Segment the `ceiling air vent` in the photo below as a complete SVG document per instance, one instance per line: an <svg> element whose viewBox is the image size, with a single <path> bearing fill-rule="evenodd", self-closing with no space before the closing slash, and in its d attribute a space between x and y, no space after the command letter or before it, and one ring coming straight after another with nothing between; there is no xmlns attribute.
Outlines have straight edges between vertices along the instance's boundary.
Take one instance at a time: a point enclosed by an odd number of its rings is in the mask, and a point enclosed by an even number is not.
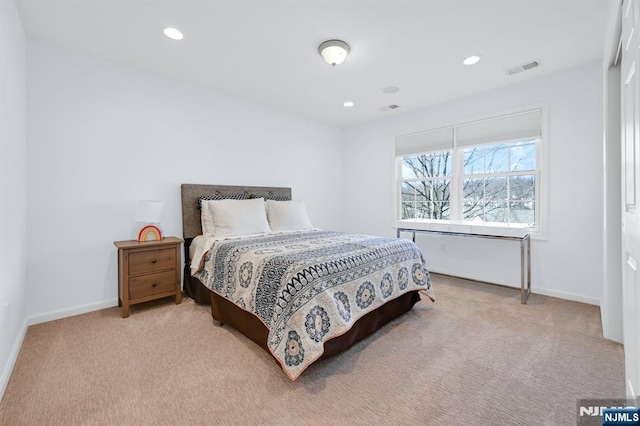
<svg viewBox="0 0 640 426"><path fill-rule="evenodd" d="M540 66L540 62L539 60L535 60L518 66L507 69L505 71L506 74L511 75L517 74L521 72L536 68Z"/></svg>
<svg viewBox="0 0 640 426"><path fill-rule="evenodd" d="M385 111L389 111L394 110L400 107L398 106L400 105L393 104L391 105L389 105L382 108L384 112Z"/></svg>

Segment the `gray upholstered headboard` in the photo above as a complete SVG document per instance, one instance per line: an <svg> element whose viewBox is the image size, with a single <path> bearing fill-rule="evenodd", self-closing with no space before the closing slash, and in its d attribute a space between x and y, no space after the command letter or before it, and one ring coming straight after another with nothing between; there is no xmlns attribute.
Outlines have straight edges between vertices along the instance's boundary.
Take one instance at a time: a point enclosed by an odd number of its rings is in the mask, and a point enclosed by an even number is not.
<svg viewBox="0 0 640 426"><path fill-rule="evenodd" d="M247 198L257 198L261 197L270 198L284 198L291 199L291 188L275 187L263 187L241 186L190 184L182 184L181 188L183 231L183 236L186 240L202 234L200 211L198 204L198 197L205 195L216 196L234 195L244 193Z"/></svg>

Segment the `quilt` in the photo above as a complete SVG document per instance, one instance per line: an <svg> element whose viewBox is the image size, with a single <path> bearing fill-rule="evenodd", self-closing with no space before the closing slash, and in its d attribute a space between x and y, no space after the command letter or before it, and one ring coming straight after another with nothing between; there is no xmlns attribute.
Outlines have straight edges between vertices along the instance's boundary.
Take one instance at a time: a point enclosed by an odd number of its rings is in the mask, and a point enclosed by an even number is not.
<svg viewBox="0 0 640 426"><path fill-rule="evenodd" d="M294 380L312 363L322 355L325 341L345 333L358 319L390 300L410 291L421 290L428 295L432 290L430 276L419 248L410 240L341 233L330 231L312 230L291 233L269 234L216 241L205 255L203 268L193 274L208 288L258 317L269 329L267 346L289 377Z"/></svg>

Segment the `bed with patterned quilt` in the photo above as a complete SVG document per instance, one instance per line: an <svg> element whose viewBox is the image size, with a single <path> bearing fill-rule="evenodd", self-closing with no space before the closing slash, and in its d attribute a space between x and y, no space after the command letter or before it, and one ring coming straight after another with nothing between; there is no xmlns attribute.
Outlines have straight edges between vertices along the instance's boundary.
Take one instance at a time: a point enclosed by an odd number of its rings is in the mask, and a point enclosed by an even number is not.
<svg viewBox="0 0 640 426"><path fill-rule="evenodd" d="M185 293L204 303L208 292L213 319L239 330L268 351L292 380L297 379L308 366L319 359L341 351L374 332L388 322L408 311L420 300L418 292L431 299L431 281L421 252L412 241L401 239L342 233L312 228L303 207L303 219L297 220L301 204L290 200L290 188L240 187L184 184L182 190L184 235L186 243ZM224 222L227 207L250 206L254 214L246 214L245 221L252 221L246 232L225 232L219 221L215 232L207 222L208 208L214 209L216 220ZM201 229L191 230L185 214L194 214L195 205L201 212ZM232 210L233 221L243 220L244 211ZM265 223L258 217L260 205L265 212ZM241 195L255 202L241 203ZM253 222L260 222L255 230Z"/></svg>

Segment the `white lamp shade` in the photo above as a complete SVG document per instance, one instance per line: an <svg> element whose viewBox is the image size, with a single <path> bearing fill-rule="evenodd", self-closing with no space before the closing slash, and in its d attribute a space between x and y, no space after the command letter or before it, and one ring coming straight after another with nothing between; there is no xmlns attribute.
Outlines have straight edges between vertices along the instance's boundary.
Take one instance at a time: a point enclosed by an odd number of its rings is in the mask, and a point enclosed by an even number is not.
<svg viewBox="0 0 640 426"><path fill-rule="evenodd" d="M350 50L349 45L343 41L339 40L329 40L322 43L318 48L319 52L326 62L333 66L340 64L345 60Z"/></svg>
<svg viewBox="0 0 640 426"><path fill-rule="evenodd" d="M138 202L135 219L136 222L149 223L161 223L162 218L164 203L160 201L146 200L142 200Z"/></svg>

